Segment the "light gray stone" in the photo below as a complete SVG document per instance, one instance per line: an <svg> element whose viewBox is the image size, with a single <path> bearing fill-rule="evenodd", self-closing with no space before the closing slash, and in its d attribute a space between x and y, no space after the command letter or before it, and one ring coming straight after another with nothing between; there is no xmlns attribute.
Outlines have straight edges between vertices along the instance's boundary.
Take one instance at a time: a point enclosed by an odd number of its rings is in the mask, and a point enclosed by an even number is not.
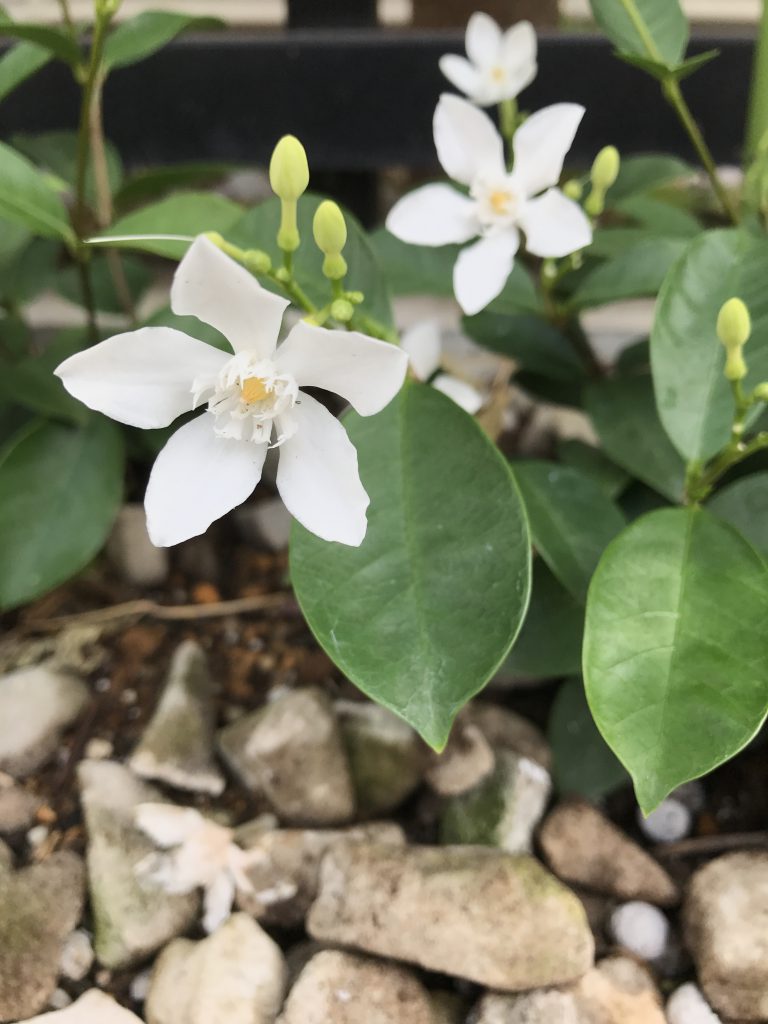
<svg viewBox="0 0 768 1024"><path fill-rule="evenodd" d="M75 721L83 710L89 698L88 690L82 681L73 675L41 665L17 670L0 678L0 770L18 778L37 770L55 753L63 731Z"/></svg>
<svg viewBox="0 0 768 1024"><path fill-rule="evenodd" d="M8 835L17 832L29 829L34 822L37 812L43 804L38 797L22 788L14 785L6 786L0 785L0 834Z"/></svg>
<svg viewBox="0 0 768 1024"><path fill-rule="evenodd" d="M137 829L134 820L135 810L139 803L163 801L157 789L140 781L124 766L112 761L84 761L78 768L82 802L88 835L87 865L95 934L94 945L98 961L109 969L121 969L134 965L186 930L196 920L200 903L198 894L171 895L157 888L142 888L136 874L136 865L155 849L150 840Z"/></svg>
<svg viewBox="0 0 768 1024"><path fill-rule="evenodd" d="M216 763L213 750L216 688L211 678L205 654L199 644L192 640L185 640L174 652L165 686L156 710L129 762L133 771L145 779L158 780L181 789L220 796L225 787L225 780Z"/></svg>
<svg viewBox="0 0 768 1024"><path fill-rule="evenodd" d="M60 972L63 977L73 981L79 982L87 975L93 964L95 956L90 936L81 928L72 933L64 944L60 960Z"/></svg>
<svg viewBox="0 0 768 1024"><path fill-rule="evenodd" d="M594 942L581 902L532 858L480 847L401 847L367 843L349 844L333 846L322 862L319 894L308 915L308 931L314 938L401 960L507 991L562 984L580 977L593 965Z"/></svg>
<svg viewBox="0 0 768 1024"><path fill-rule="evenodd" d="M149 538L146 521L146 514L143 504L127 504L120 509L107 544L107 554L122 576L127 582L137 586L153 587L162 583L167 577L169 569L169 556L167 548L156 547Z"/></svg>
<svg viewBox="0 0 768 1024"><path fill-rule="evenodd" d="M228 726L219 733L220 750L233 771L249 790L266 798L281 821L290 824L331 825L347 823L355 814L355 800L352 779L338 724L330 701L323 692L315 688L303 688L282 694L264 707Z"/></svg>
<svg viewBox="0 0 768 1024"><path fill-rule="evenodd" d="M143 1024L136 1015L119 1005L114 999L97 989L91 989L85 993L75 1002L64 1009L44 1014L18 1023L21 1024Z"/></svg>
<svg viewBox="0 0 768 1024"><path fill-rule="evenodd" d="M278 1024L407 1024L434 1024L434 1015L428 993L411 971L398 966L347 953L328 950L317 953L304 968L291 991Z"/></svg>
<svg viewBox="0 0 768 1024"><path fill-rule="evenodd" d="M674 905L679 898L678 888L670 876L654 859L586 801L575 799L562 802L547 817L540 831L539 840L546 861L555 874L562 879L623 900L641 900L661 906Z"/></svg>
<svg viewBox="0 0 768 1024"><path fill-rule="evenodd" d="M721 1019L712 1009L706 1001L700 989L694 983L686 983L678 988L670 997L667 1003L666 1010L668 1024L722 1024Z"/></svg>
<svg viewBox="0 0 768 1024"><path fill-rule="evenodd" d="M685 932L688 946L697 965L699 980L708 1002L724 1017L747 1021L762 1021L768 1017L768 852L739 852L720 857L698 870L690 882L684 907Z"/></svg>
<svg viewBox="0 0 768 1024"><path fill-rule="evenodd" d="M235 914L210 936L199 943L181 939L169 945L157 961L146 1003L147 1024L273 1024L283 1002L286 983L286 966L281 950L259 925L245 914Z"/></svg>
<svg viewBox="0 0 768 1024"><path fill-rule="evenodd" d="M652 842L661 843L669 843L678 841L689 835L693 825L693 813L687 805L673 795L663 801L647 818L638 807L637 816L639 826L644 835Z"/></svg>
<svg viewBox="0 0 768 1024"><path fill-rule="evenodd" d="M668 949L670 941L670 927L667 918L656 906L640 901L631 901L616 908L611 915L609 924L611 933L616 943L624 949L645 961L657 961L664 956Z"/></svg>
<svg viewBox="0 0 768 1024"><path fill-rule="evenodd" d="M60 960L66 939L78 924L83 908L85 876L82 860L72 852L55 853L40 863L14 873L8 866L0 866L0 1021L9 1021L30 1016L45 1008L56 987Z"/></svg>
<svg viewBox="0 0 768 1024"><path fill-rule="evenodd" d="M443 797L457 796L472 791L493 774L496 761L494 751L482 730L477 725L467 722L458 721L453 728L447 745L441 753L434 754L426 778L433 791Z"/></svg>

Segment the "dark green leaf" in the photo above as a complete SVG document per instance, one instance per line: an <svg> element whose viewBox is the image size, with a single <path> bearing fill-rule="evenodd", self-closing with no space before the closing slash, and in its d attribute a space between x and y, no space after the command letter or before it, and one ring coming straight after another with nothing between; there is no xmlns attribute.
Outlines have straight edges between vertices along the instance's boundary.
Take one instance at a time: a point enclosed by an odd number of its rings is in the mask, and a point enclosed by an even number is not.
<svg viewBox="0 0 768 1024"><path fill-rule="evenodd" d="M565 336L541 317L529 314L509 315L486 311L463 319L463 329L469 337L484 347L515 360L521 369L547 377L570 382L583 380L585 373L584 368Z"/></svg>
<svg viewBox="0 0 768 1024"><path fill-rule="evenodd" d="M764 555L768 555L768 472L760 472L738 479L715 494L707 503L710 511L739 530L748 541Z"/></svg>
<svg viewBox="0 0 768 1024"><path fill-rule="evenodd" d="M88 343L85 333L82 329L74 329L63 333L39 355L29 355L4 370L0 382L0 396L13 401L33 412L50 417L81 424L86 422L91 415L88 409L69 395L60 380L54 376L54 370L63 360L86 347Z"/></svg>
<svg viewBox="0 0 768 1024"><path fill-rule="evenodd" d="M609 193L612 203L632 196L648 194L663 186L690 176L693 172L693 168L683 160L669 155L646 154L634 156L623 157L619 177Z"/></svg>
<svg viewBox="0 0 768 1024"><path fill-rule="evenodd" d="M66 209L56 191L51 186L44 175L32 163L8 146L0 142L0 216L28 228L35 234L57 238L74 245L75 237L69 222Z"/></svg>
<svg viewBox="0 0 768 1024"><path fill-rule="evenodd" d="M507 464L473 419L443 395L428 386L409 383L384 412L366 419L350 414L344 420L358 451L362 481L371 497L367 538L359 549L326 543L296 525L291 545L291 577L300 605L317 639L337 665L364 693L403 717L437 750L444 746L457 711L491 678L516 638L527 606L530 586L530 547L524 509Z"/></svg>
<svg viewBox="0 0 768 1024"><path fill-rule="evenodd" d="M638 195L623 200L616 205L616 211L625 216L630 217L656 236L683 238L692 238L701 233L702 226L698 219L686 209L668 202L645 195Z"/></svg>
<svg viewBox="0 0 768 1024"><path fill-rule="evenodd" d="M685 54L689 36L689 25L678 0L632 0L645 30L640 31L627 12L621 0L589 0L596 22L622 54L633 54L665 62L669 65L677 65Z"/></svg>
<svg viewBox="0 0 768 1024"><path fill-rule="evenodd" d="M91 258L90 270L94 304L98 311L113 313L124 313L124 305L116 290L114 280L105 253L96 251ZM124 277L124 281L134 302L142 296L154 279L151 268L139 258L128 255L121 255L121 272ZM73 303L81 305L83 301L80 277L76 268L69 266L58 275L55 284L56 291Z"/></svg>
<svg viewBox="0 0 768 1024"><path fill-rule="evenodd" d="M54 131L35 135L17 134L11 140L14 147L38 166L52 173L74 188L76 178L78 137L75 131ZM109 184L113 193L119 186L123 175L122 162L116 148L110 143L106 141L105 150ZM90 202L94 203L96 194L92 168L89 168L86 178L86 195Z"/></svg>
<svg viewBox="0 0 768 1024"><path fill-rule="evenodd" d="M129 177L118 190L114 200L116 207L122 209L158 199L170 192L182 189L199 189L212 186L237 169L237 165L218 162L199 162L148 169L136 172Z"/></svg>
<svg viewBox="0 0 768 1024"><path fill-rule="evenodd" d="M189 29L205 30L222 28L224 23L220 19L212 17L201 17L177 13L158 11L148 11L139 14L122 23L112 32L105 45L104 60L107 67L113 69L133 64L145 59L162 48L182 32Z"/></svg>
<svg viewBox="0 0 768 1024"><path fill-rule="evenodd" d="M22 42L8 50L0 59L0 102L21 84L52 60L51 52L42 47L31 43Z"/></svg>
<svg viewBox="0 0 768 1024"><path fill-rule="evenodd" d="M241 220L243 213L242 207L227 198L215 194L190 192L173 195L120 218L108 229L101 233L105 237L156 235L176 235L193 237L211 230L227 235L235 224ZM139 241L130 239L126 241L111 243L115 247L150 252L172 259L181 259L190 243L182 241L152 240Z"/></svg>
<svg viewBox="0 0 768 1024"><path fill-rule="evenodd" d="M588 700L600 732L631 773L641 808L649 814L674 788L713 769L743 748L761 727L768 709L768 571L762 559L737 531L700 508L654 511L631 526L605 552L590 588L585 628L584 667Z"/></svg>
<svg viewBox="0 0 768 1024"><path fill-rule="evenodd" d="M447 297L453 297L453 268L460 250L458 246L433 247L410 245L399 240L384 228L380 228L370 236L370 241L387 281L390 291L394 295L426 294Z"/></svg>
<svg viewBox="0 0 768 1024"><path fill-rule="evenodd" d="M609 498L616 498L628 485L630 478L629 474L617 464L609 459L601 449L576 439L560 440L557 447L557 454L561 461L593 479Z"/></svg>
<svg viewBox="0 0 768 1024"><path fill-rule="evenodd" d="M35 238L24 249L19 252L15 259L0 267L0 299L13 305L17 306L34 298L44 291L52 284L55 277L61 251L61 244L42 238Z"/></svg>
<svg viewBox="0 0 768 1024"><path fill-rule="evenodd" d="M686 249L685 239L654 237L641 242L591 271L580 284L571 299L573 306L582 309L596 307L617 301L646 296L655 296L662 286L670 268Z"/></svg>
<svg viewBox="0 0 768 1024"><path fill-rule="evenodd" d="M0 37L5 36L33 44L46 50L74 68L78 66L81 60L81 54L79 48L68 33L54 27L33 23L25 23L7 20L0 15Z"/></svg>

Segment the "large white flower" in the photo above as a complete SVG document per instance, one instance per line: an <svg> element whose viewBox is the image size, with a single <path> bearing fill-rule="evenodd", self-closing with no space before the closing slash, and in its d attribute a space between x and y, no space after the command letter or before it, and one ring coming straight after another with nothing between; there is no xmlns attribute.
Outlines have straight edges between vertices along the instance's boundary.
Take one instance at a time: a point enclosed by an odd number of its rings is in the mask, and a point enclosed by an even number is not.
<svg viewBox="0 0 768 1024"><path fill-rule="evenodd" d="M505 166L503 140L490 118L464 99L443 94L435 112L433 126L438 158L449 177L470 189L467 197L446 184L429 184L402 198L392 209L386 223L390 232L407 243L434 246L467 242L480 235L480 240L460 253L454 269L454 292L466 314L478 313L501 292L512 268L520 243L520 229L525 233L527 251L544 258L560 258L588 246L593 238L591 224L579 205L566 197L556 186L565 160L585 111L580 105L563 103L551 106L531 116L516 132L513 141L514 162L511 173Z"/></svg>
<svg viewBox="0 0 768 1024"><path fill-rule="evenodd" d="M475 103L481 106L488 106L517 97L534 79L537 73L537 40L535 30L529 21L522 21L503 33L493 18L483 12L476 12L469 18L465 40L467 58L452 54L444 55L440 60L440 68L448 80Z"/></svg>
<svg viewBox="0 0 768 1024"><path fill-rule="evenodd" d="M407 355L396 346L353 332L328 330L301 321L276 348L283 313L290 302L264 289L246 270L202 236L193 243L176 271L171 296L174 313L195 316L219 330L231 342L233 356L168 327L146 328L113 337L67 359L56 371L69 393L90 407L123 423L142 428L164 428L181 415L206 404L206 411L177 430L160 453L152 469L145 500L149 534L156 546L169 546L205 532L212 522L246 500L258 483L269 446L281 446L276 485L287 508L307 529L326 540L358 547L366 534L368 497L359 478L356 451L340 422L325 407L300 388L317 387L340 395L365 417L381 411L399 391L407 370Z"/></svg>
<svg viewBox="0 0 768 1024"><path fill-rule="evenodd" d="M484 399L478 390L466 381L446 371L443 366L443 344L440 327L435 321L425 321L414 325L402 334L402 347L409 357L411 368L416 378L424 382L429 382L436 389L440 391L473 416L482 407Z"/></svg>

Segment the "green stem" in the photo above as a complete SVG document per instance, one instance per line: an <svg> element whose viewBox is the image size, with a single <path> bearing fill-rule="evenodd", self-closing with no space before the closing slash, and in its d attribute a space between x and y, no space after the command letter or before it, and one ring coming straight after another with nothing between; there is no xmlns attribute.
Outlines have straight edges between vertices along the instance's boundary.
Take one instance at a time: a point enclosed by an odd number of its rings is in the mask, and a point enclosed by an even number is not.
<svg viewBox="0 0 768 1024"><path fill-rule="evenodd" d="M686 494L689 502L697 503L706 499L722 476L733 467L756 452L768 447L768 432L763 432L757 435L749 442L744 442L743 437L748 412L759 400L754 392L748 395L744 391L742 381L732 381L731 385L735 406L735 411L730 440L724 449L707 465L697 462L689 464L686 476Z"/></svg>
<svg viewBox="0 0 768 1024"><path fill-rule="evenodd" d="M507 149L507 168L512 171L513 161L513 141L517 126L518 114L518 108L516 100L512 99L508 99L500 102L499 107L499 120L501 133L506 143Z"/></svg>
<svg viewBox="0 0 768 1024"><path fill-rule="evenodd" d="M756 154L760 141L768 130L768 0L763 0L763 10L760 29L755 52L749 110L746 149L747 156L752 157Z"/></svg>

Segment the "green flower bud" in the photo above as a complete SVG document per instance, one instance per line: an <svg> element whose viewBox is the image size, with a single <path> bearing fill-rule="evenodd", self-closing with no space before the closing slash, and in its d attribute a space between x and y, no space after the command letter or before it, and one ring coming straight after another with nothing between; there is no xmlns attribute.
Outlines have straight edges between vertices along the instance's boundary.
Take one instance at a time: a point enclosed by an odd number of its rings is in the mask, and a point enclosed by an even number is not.
<svg viewBox="0 0 768 1024"><path fill-rule="evenodd" d="M605 208L605 193L595 188L594 187L584 204L585 212L591 217L596 218L601 216Z"/></svg>
<svg viewBox="0 0 768 1024"><path fill-rule="evenodd" d="M347 241L347 229L344 217L338 205L333 201L325 200L318 207L313 220L313 230L315 241L320 251L326 255L337 255L342 252Z"/></svg>
<svg viewBox="0 0 768 1024"><path fill-rule="evenodd" d="M299 248L300 242L297 219L297 201L282 199L281 204L281 221L277 236L278 247L285 252L293 252Z"/></svg>
<svg viewBox="0 0 768 1024"><path fill-rule="evenodd" d="M746 344L751 335L751 320L748 308L740 298L732 298L725 303L721 309L717 321L717 334L722 344L730 351L740 349Z"/></svg>
<svg viewBox="0 0 768 1024"><path fill-rule="evenodd" d="M296 202L307 189L309 182L309 172L306 153L298 139L290 135L286 135L277 143L271 158L269 170L270 184L275 194L284 201Z"/></svg>
<svg viewBox="0 0 768 1024"><path fill-rule="evenodd" d="M270 257L266 252L259 250L247 250L243 255L243 263L246 268L253 273L258 274L268 274L272 268L272 262Z"/></svg>
<svg viewBox="0 0 768 1024"><path fill-rule="evenodd" d="M354 315L354 307L348 300L342 298L334 301L331 306L331 314L334 319L342 323L348 323Z"/></svg>
<svg viewBox="0 0 768 1024"><path fill-rule="evenodd" d="M347 263L343 256L339 253L335 254L330 254L325 257L322 268L323 273L326 278L337 281L341 280L346 276L348 268Z"/></svg>
<svg viewBox="0 0 768 1024"><path fill-rule="evenodd" d="M768 401L768 382L764 382L756 386L754 390L755 398L761 401Z"/></svg>
<svg viewBox="0 0 768 1024"><path fill-rule="evenodd" d="M617 179L620 169L621 161L619 151L613 146L607 146L599 152L592 166L591 177L593 188L598 191L605 193L613 186Z"/></svg>
<svg viewBox="0 0 768 1024"><path fill-rule="evenodd" d="M362 304L365 298L364 293L360 291L353 291L345 293L349 301L356 305Z"/></svg>
<svg viewBox="0 0 768 1024"><path fill-rule="evenodd" d="M582 183L576 178L565 183L563 187L563 191L566 196L573 201L578 202L581 200L584 191Z"/></svg>
<svg viewBox="0 0 768 1024"><path fill-rule="evenodd" d="M283 267L279 267L275 272L275 278L281 283L286 284L290 282L291 276L289 272Z"/></svg>
<svg viewBox="0 0 768 1024"><path fill-rule="evenodd" d="M743 380L747 374L747 367L742 354L742 347L728 350L725 364L724 373L727 380L734 382Z"/></svg>

